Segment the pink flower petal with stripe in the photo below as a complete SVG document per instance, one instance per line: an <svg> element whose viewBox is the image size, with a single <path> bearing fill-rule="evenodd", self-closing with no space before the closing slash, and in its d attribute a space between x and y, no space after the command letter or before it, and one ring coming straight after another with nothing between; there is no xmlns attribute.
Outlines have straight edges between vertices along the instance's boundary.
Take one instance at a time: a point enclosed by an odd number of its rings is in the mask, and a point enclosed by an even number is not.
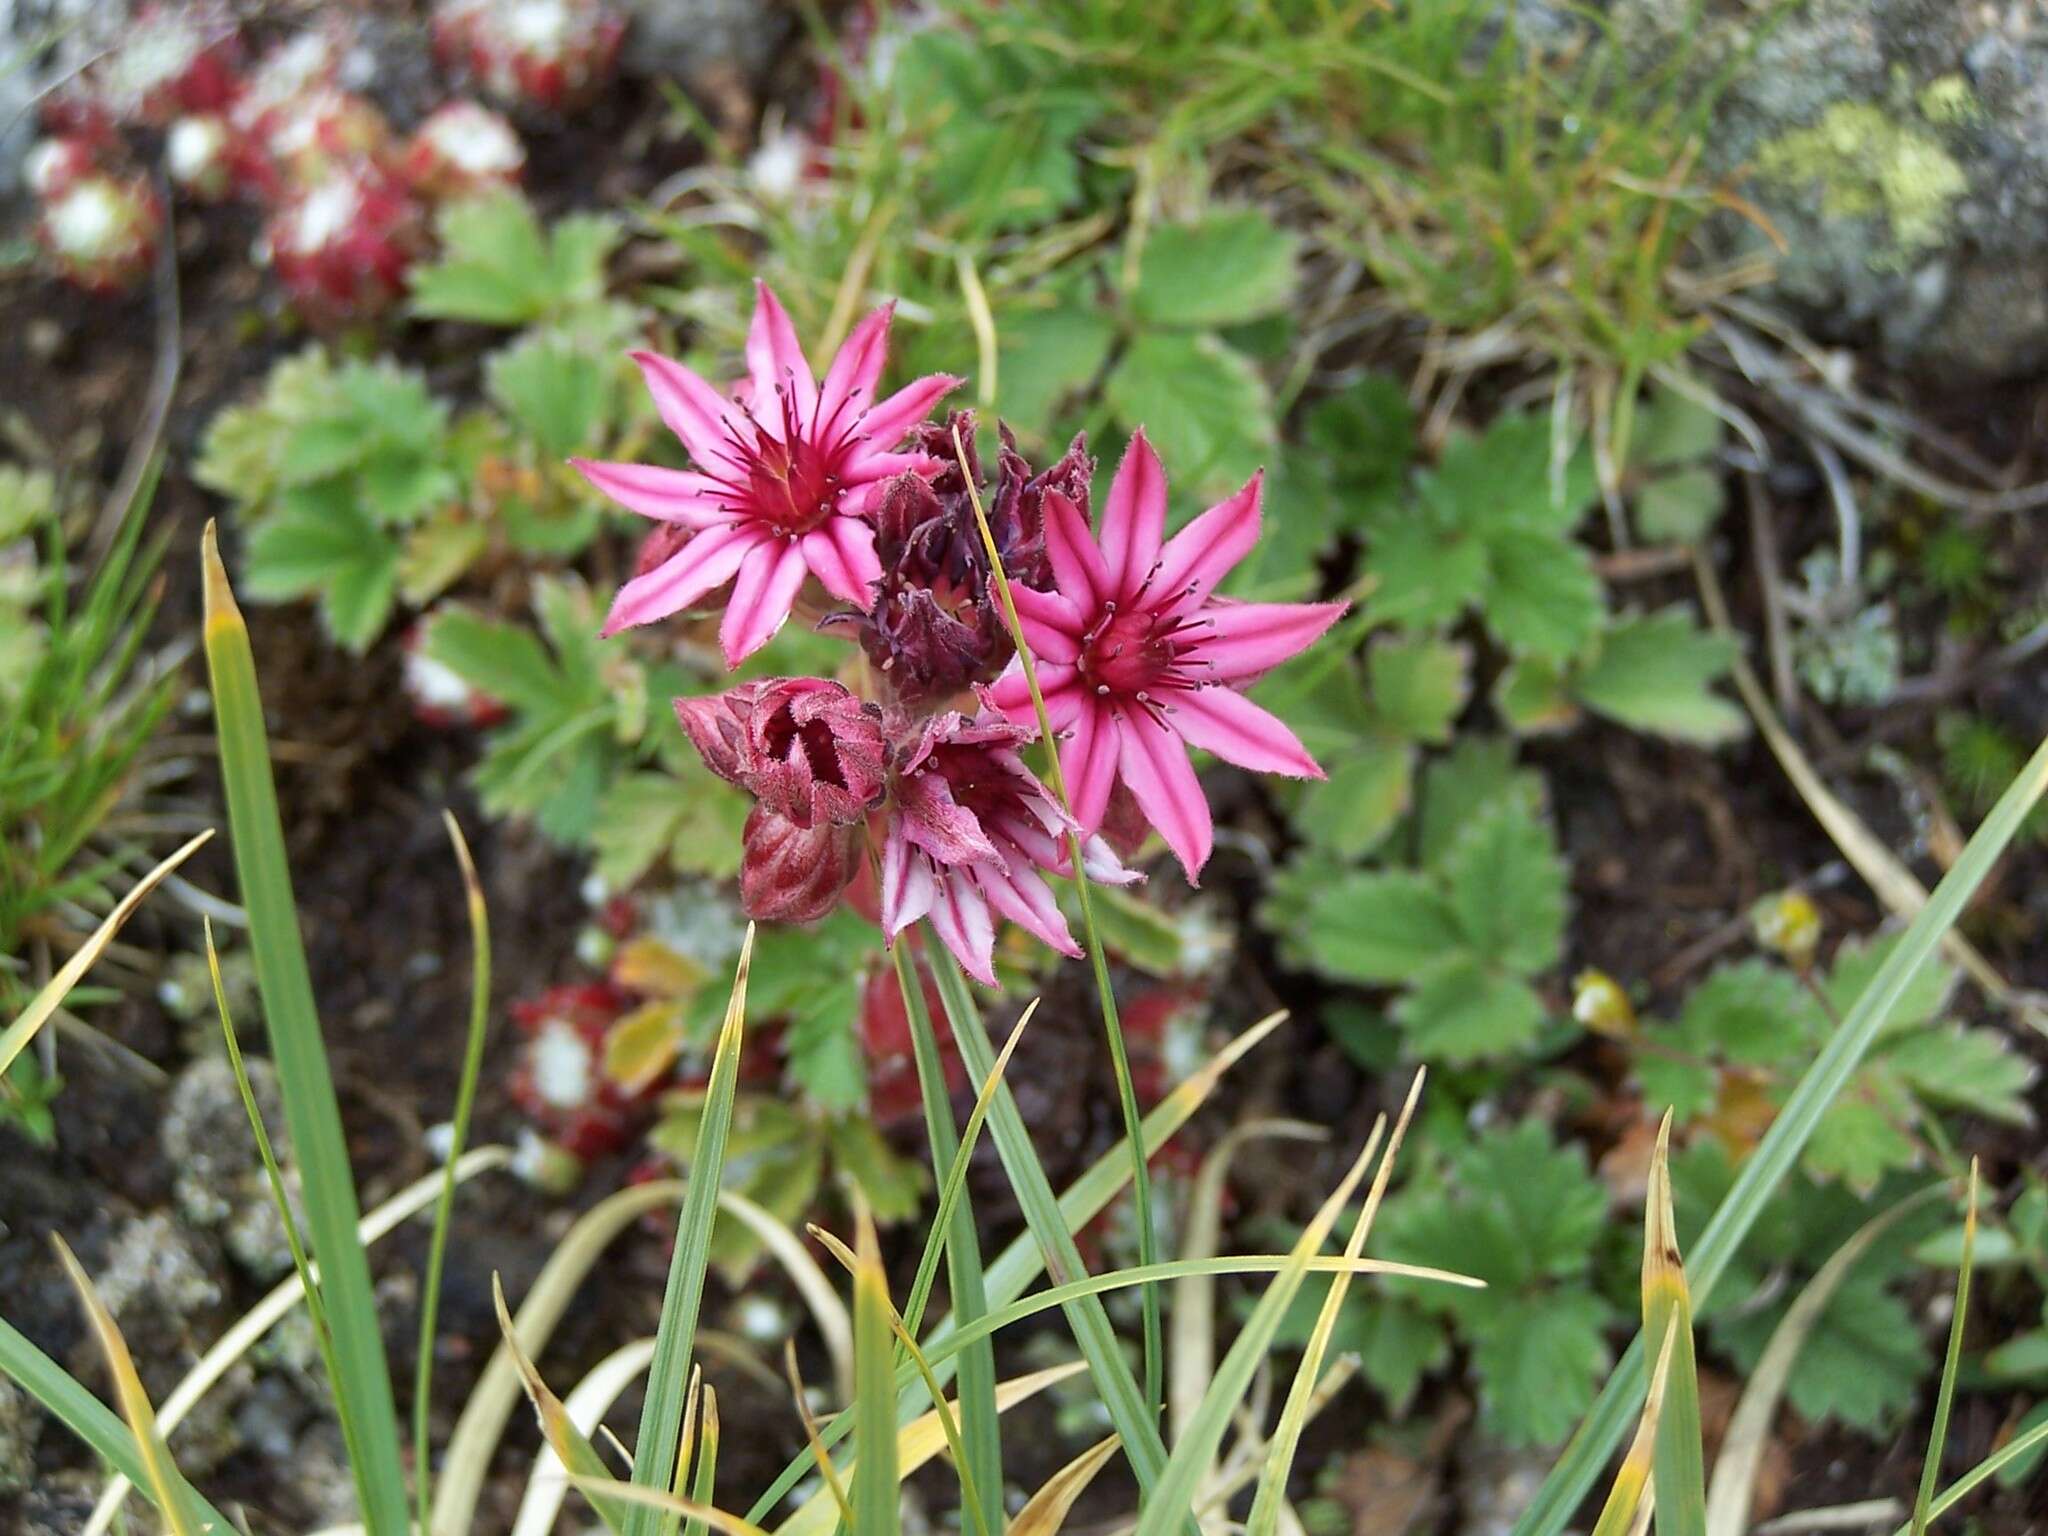
<svg viewBox="0 0 2048 1536"><path fill-rule="evenodd" d="M1321 779L1326 776L1293 732L1281 720L1243 695L1221 686L1180 691L1173 696L1171 725L1189 743L1250 771L1272 773L1298 778Z"/></svg>
<svg viewBox="0 0 2048 1536"><path fill-rule="evenodd" d="M1087 832L1099 829L1117 773L1121 748L1119 722L1112 712L1103 708L1092 697L1086 699L1076 715L1071 735L1061 748L1061 763L1074 817Z"/></svg>
<svg viewBox="0 0 2048 1536"><path fill-rule="evenodd" d="M1181 737L1148 712L1137 712L1123 719L1119 770L1146 817L1160 833L1182 864L1190 885L1194 885L1211 852L1214 827L1210 811Z"/></svg>
<svg viewBox="0 0 2048 1536"><path fill-rule="evenodd" d="M755 414L764 414L780 389L790 390L796 406L798 424L808 426L817 407L818 391L814 376L798 341L790 318L771 288L756 279L756 306L746 345Z"/></svg>
<svg viewBox="0 0 2048 1536"><path fill-rule="evenodd" d="M870 312L855 327L834 358L820 390L816 415L821 426L830 426L837 415L850 407L858 411L861 398L873 404L874 392L885 367L895 304L889 303Z"/></svg>
<svg viewBox="0 0 2048 1536"><path fill-rule="evenodd" d="M641 370L659 416L701 466L719 469L732 460L732 442L735 430L731 403L706 381L684 365L648 350L636 350L629 354Z"/></svg>
<svg viewBox="0 0 2048 1536"><path fill-rule="evenodd" d="M1207 600L1217 583L1249 554L1260 534L1263 470L1233 496L1197 516L1165 545L1149 588L1165 614L1175 617L1193 612Z"/></svg>
<svg viewBox="0 0 2048 1536"><path fill-rule="evenodd" d="M1100 548L1108 576L1105 590L1126 603L1135 596L1159 555L1167 511L1167 493L1164 469L1141 428L1133 435L1114 477L1100 520Z"/></svg>
<svg viewBox="0 0 2048 1536"><path fill-rule="evenodd" d="M735 667L774 636L789 616L796 595L809 571L799 544L763 538L747 556L737 572L732 593L720 627L720 641L729 667Z"/></svg>
<svg viewBox="0 0 2048 1536"><path fill-rule="evenodd" d="M623 629L660 620L686 608L733 577L751 551L771 545L770 539L751 528L729 523L693 535L678 553L646 574L627 583L617 595L602 631L607 637Z"/></svg>
<svg viewBox="0 0 2048 1536"><path fill-rule="evenodd" d="M704 475L649 465L571 458L569 462L596 490L630 510L653 519L699 529L732 520L721 487Z"/></svg>
<svg viewBox="0 0 2048 1536"><path fill-rule="evenodd" d="M1201 611L1187 626L1189 640L1182 654L1216 682L1240 682L1258 677L1307 648L1344 614L1346 605L1338 603L1300 604L1243 603L1216 601Z"/></svg>
<svg viewBox="0 0 2048 1536"><path fill-rule="evenodd" d="M955 874L940 879L930 915L939 937L956 956L968 974L987 986L997 985L992 963L993 925L986 900L972 882Z"/></svg>
<svg viewBox="0 0 2048 1536"><path fill-rule="evenodd" d="M1111 595L1108 573L1079 508L1063 493L1049 490L1044 497L1046 547L1058 589L1084 616L1098 609Z"/></svg>

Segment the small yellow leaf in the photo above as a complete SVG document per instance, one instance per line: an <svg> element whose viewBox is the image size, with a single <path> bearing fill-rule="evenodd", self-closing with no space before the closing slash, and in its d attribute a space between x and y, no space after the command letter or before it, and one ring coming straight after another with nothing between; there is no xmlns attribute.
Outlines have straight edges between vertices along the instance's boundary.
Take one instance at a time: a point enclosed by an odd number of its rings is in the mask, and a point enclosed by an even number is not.
<svg viewBox="0 0 2048 1536"><path fill-rule="evenodd" d="M613 979L621 986L657 997L681 1000L693 995L707 981L709 973L701 964L658 938L643 935L629 940L618 949L613 964Z"/></svg>
<svg viewBox="0 0 2048 1536"><path fill-rule="evenodd" d="M606 1078L637 1095L660 1080L672 1066L679 1051L682 1021L678 1007L670 1001L653 1001L620 1018L605 1034L603 1068Z"/></svg>

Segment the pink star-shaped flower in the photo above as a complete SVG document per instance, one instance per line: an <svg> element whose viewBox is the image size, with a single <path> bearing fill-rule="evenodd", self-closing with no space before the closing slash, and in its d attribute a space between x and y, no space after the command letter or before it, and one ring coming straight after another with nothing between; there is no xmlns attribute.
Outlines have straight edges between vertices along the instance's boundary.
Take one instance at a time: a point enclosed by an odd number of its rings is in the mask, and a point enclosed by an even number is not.
<svg viewBox="0 0 2048 1536"><path fill-rule="evenodd" d="M1266 604L1215 598L1212 590L1258 541L1261 513L1261 476L1162 543L1168 499L1162 466L1142 432L1135 435L1117 472L1101 517L1099 543L1073 500L1054 491L1045 497L1047 547L1055 579L1051 592L1012 586L1053 731L1061 735L1060 760L1076 819L1091 833L1101 827L1114 785L1120 778L1195 882L1212 849L1213 819L1187 752L1193 745L1250 770L1319 779L1323 773L1287 725L1237 691L1316 640L1346 610L1344 603ZM1014 664L989 693L997 709L1021 724L1036 718L1021 666Z"/></svg>
<svg viewBox="0 0 2048 1536"><path fill-rule="evenodd" d="M885 366L891 307L868 314L847 339L819 384L783 308L767 285L757 283L757 304L746 348L749 376L728 399L689 368L650 352L634 352L662 420L690 452L694 470L578 459L571 462L601 492L634 512L693 531L672 555L622 587L605 624L604 634L666 618L732 583L719 637L729 665L736 665L770 639L786 620L806 577L814 574L832 596L866 610L881 572L868 513L884 482L902 471L936 474L941 461L923 453L894 451L910 429L960 380L944 375L927 375L878 403L872 394Z"/></svg>

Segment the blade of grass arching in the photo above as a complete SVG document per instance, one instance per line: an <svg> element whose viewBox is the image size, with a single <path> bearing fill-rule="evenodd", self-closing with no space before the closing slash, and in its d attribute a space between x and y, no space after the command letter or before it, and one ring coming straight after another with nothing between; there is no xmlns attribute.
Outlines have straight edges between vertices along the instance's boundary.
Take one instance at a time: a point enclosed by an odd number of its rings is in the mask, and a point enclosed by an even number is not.
<svg viewBox="0 0 2048 1536"><path fill-rule="evenodd" d="M353 1437L355 1422L340 1394L341 1374L337 1366L334 1346L319 1288L273 1146L251 1083L227 1000L210 918L203 919L203 932L211 985L229 1062L287 1242L295 1274L304 1297L320 1355L336 1396L336 1417L352 1466L358 1450Z"/></svg>
<svg viewBox="0 0 2048 1536"><path fill-rule="evenodd" d="M1977 1487L1994 1476L2012 1461L2037 1450L2048 1438L2048 1420L2014 1438L1982 1461L1932 1501L1926 1513L1930 1524L1952 1508ZM1911 1536L1911 1522L1896 1529L1892 1536Z"/></svg>
<svg viewBox="0 0 2048 1536"><path fill-rule="evenodd" d="M932 1219L931 1240L943 1240L954 1315L971 1320L985 1314L987 1304L978 1235L971 1207L960 1199L968 1158L956 1133L942 1059L908 941L898 941L892 952L911 1033L935 1175L943 1191L954 1195ZM995 1531L1002 1527L1000 1418L993 1409L996 1372L992 1342L985 1342L960 1356L957 1387L967 1434L962 1472L984 1501L975 1510L977 1522ZM921 1316L930 1281L922 1264L918 1277L927 1289L912 1288L912 1316Z"/></svg>
<svg viewBox="0 0 2048 1536"><path fill-rule="evenodd" d="M1184 1432L1213 1373L1215 1342L1215 1282L1208 1276L1179 1281L1174 1288L1167 1342L1168 1368L1168 1427L1175 1439ZM1188 1196L1181 1258L1213 1257L1220 1243L1223 1198L1229 1171L1238 1150L1249 1140L1266 1137L1321 1141L1328 1138L1325 1129L1298 1120L1251 1120L1232 1128L1205 1156Z"/></svg>
<svg viewBox="0 0 2048 1536"><path fill-rule="evenodd" d="M0 1035L0 1075L4 1075L103 952L143 900L164 879L214 835L210 829L196 835L160 863L128 892L75 954L52 977Z"/></svg>
<svg viewBox="0 0 2048 1536"><path fill-rule="evenodd" d="M430 1415L432 1376L440 1296L455 1193L454 1169L464 1150L481 1071L489 1014L491 963L488 915L482 889L468 845L452 813L444 811L444 821L456 856L464 886L472 947L471 1008L441 1196L435 1214L424 1284L414 1386L413 1435L418 1529L427 1531L431 1507L431 1472Z"/></svg>
<svg viewBox="0 0 2048 1536"><path fill-rule="evenodd" d="M1091 1295L1067 1306L1068 1322L1145 1498L1149 1502L1167 1461L1155 1410L1133 1377L1102 1303ZM1008 1085L998 1085L991 1117L992 1134L1029 1228L1044 1252L1046 1274L1057 1283L1085 1276L1086 1269ZM994 1053L962 972L933 936L933 970L963 1060L972 1074L985 1078L993 1069ZM1135 1181L1146 1159L1134 1124L1132 1148L1134 1190L1142 1196L1146 1186Z"/></svg>
<svg viewBox="0 0 2048 1536"><path fill-rule="evenodd" d="M493 1272L494 1303L503 1339L510 1351L545 1440L552 1447L601 1521L615 1536L623 1530L629 1512L607 1489L619 1486L589 1438L576 1427L564 1405L547 1386L531 1359L521 1349L499 1276Z"/></svg>
<svg viewBox="0 0 2048 1536"><path fill-rule="evenodd" d="M1212 1467L1218 1446L1271 1348L1272 1341L1341 1210L1364 1177L1385 1125L1383 1120L1341 1182L1315 1214L1228 1350L1186 1431L1178 1437L1169 1460L1140 1509L1134 1536L1162 1536L1193 1519L1193 1502L1198 1485Z"/></svg>
<svg viewBox="0 0 2048 1536"><path fill-rule="evenodd" d="M1010 1525L1007 1536L1058 1536L1074 1504L1119 1448L1118 1437L1111 1435L1090 1448L1061 1469L1032 1495Z"/></svg>
<svg viewBox="0 0 2048 1536"><path fill-rule="evenodd" d="M291 1143L301 1172L312 1253L317 1258L337 1368L336 1399L355 1420L354 1443L361 1459L351 1463L368 1536L403 1536L409 1524L396 1411L366 1257L356 1238L360 1209L300 933L272 774L250 638L219 558L214 527L210 522L203 537L204 641L213 696L221 772L236 866L273 1061L277 1067Z"/></svg>
<svg viewBox="0 0 2048 1536"><path fill-rule="evenodd" d="M1948 1431L1956 1380L1959 1370L1971 1282L1977 1224L1978 1161L1972 1157L1968 1180L1962 1249L1948 1343L1929 1442L1911 1521L1911 1536L1925 1536Z"/></svg>
<svg viewBox="0 0 2048 1536"><path fill-rule="evenodd" d="M1323 1373L1322 1367L1348 1292L1351 1277L1342 1273L1331 1281L1266 1453L1246 1530L1248 1536L1271 1536L1277 1531L1289 1476ZM1361 1258L1426 1079L1426 1072L1418 1070L1396 1120L1367 1197L1343 1253L1348 1260Z"/></svg>
<svg viewBox="0 0 2048 1536"><path fill-rule="evenodd" d="M939 1414L932 1410L897 1429L896 1456L899 1481L921 1468L948 1448ZM1004 1413L1044 1391L1085 1372L1085 1362L1073 1361L998 1383L997 1410ZM820 1488L775 1530L775 1536L831 1536L842 1515L828 1489ZM845 1470L857 1476L859 1466L855 1464Z"/></svg>
<svg viewBox="0 0 2048 1536"><path fill-rule="evenodd" d="M141 1488L153 1502L156 1498L142 1449L126 1424L79 1382L6 1321L0 1319L0 1375L9 1378L133 1485ZM204 1531L229 1531L231 1525L180 1478L176 1495L189 1528Z"/></svg>
<svg viewBox="0 0 2048 1536"><path fill-rule="evenodd" d="M1706 1523L1708 1536L1743 1536L1750 1530L1750 1513L1758 1471L1791 1371L1839 1287L1878 1239L1942 1188L1936 1184L1903 1199L1862 1226L1831 1255L1796 1298L1776 1326L1749 1377L1725 1433L1709 1487Z"/></svg>
<svg viewBox="0 0 2048 1536"><path fill-rule="evenodd" d="M854 1278L856 1460L851 1489L852 1515L850 1529L862 1536L895 1536L900 1530L900 1493L898 1485L894 1376L894 1337L890 1322L892 1311L872 1218L863 1201L855 1201L857 1251Z"/></svg>
<svg viewBox="0 0 2048 1536"><path fill-rule="evenodd" d="M296 1272L282 1280L207 1349L166 1396L158 1411L159 1427L167 1437L254 1346L307 1295L302 1277ZM365 1248L375 1245L399 1225L430 1206L443 1177L438 1172L419 1179L366 1214L357 1232ZM80 1536L104 1536L113 1526L133 1482L123 1474L110 1479ZM455 1165L458 1184L508 1164L512 1156L509 1148L488 1145L468 1153Z"/></svg>
<svg viewBox="0 0 2048 1536"><path fill-rule="evenodd" d="M727 1512L680 1497L663 1489L595 1480L571 1473L567 1481L589 1495L594 1491L617 1503L626 1505L629 1518L644 1516L657 1521L699 1520L724 1536L769 1536L760 1527Z"/></svg>
<svg viewBox="0 0 2048 1536"><path fill-rule="evenodd" d="M1661 1125L1649 1173L1641 1286L1644 1336L1663 1338L1670 1357L1653 1462L1657 1493L1655 1517L1658 1536L1705 1536L1706 1493L1700 1400L1691 1301L1677 1236L1669 1166L1672 1114L1667 1110Z"/></svg>
<svg viewBox="0 0 2048 1536"><path fill-rule="evenodd" d="M654 1341L651 1336L623 1346L601 1360L569 1393L563 1402L572 1424L591 1438L603 1431L603 1418L627 1387L644 1373L652 1357ZM521 1500L509 1536L549 1536L556 1528L558 1513L567 1493L566 1469L552 1446L543 1444L528 1472ZM630 1466L630 1453L624 1458Z"/></svg>
<svg viewBox="0 0 2048 1536"><path fill-rule="evenodd" d="M1033 999L1019 1018L978 1095L960 1139L959 1146L944 1179L903 1316L908 1330L914 1337L921 1323L955 1211L962 1207L966 1176L998 1084L1002 1081L1009 1062L1038 1006L1039 999ZM975 1273L981 1274L977 1244ZM985 1280L984 1291L981 1310L986 1310ZM956 1301L953 1317L962 1311Z"/></svg>
<svg viewBox="0 0 2048 1536"><path fill-rule="evenodd" d="M845 1305L793 1229L778 1217L734 1190L720 1191L720 1209L741 1221L761 1240L764 1250L776 1259L813 1316L834 1366L835 1380L842 1398L851 1396L853 1385L853 1337L851 1317Z"/></svg>
<svg viewBox="0 0 2048 1536"><path fill-rule="evenodd" d="M1823 1047L1745 1163L1695 1249L1693 1272L1695 1306L1704 1303L1762 1210L1797 1161L1824 1112L1840 1092L1905 991L2010 843L2048 784L2048 741L2044 741L1990 812ZM1512 1536L1558 1536L1619 1444L1644 1387L1644 1351L1640 1334L1614 1371L1580 1427L1513 1530Z"/></svg>
<svg viewBox="0 0 2048 1536"><path fill-rule="evenodd" d="M153 1409L117 1323L99 1297L86 1274L60 1235L51 1237L62 1266L79 1297L114 1382L116 1397L134 1444L138 1447L142 1470L154 1502L164 1519L168 1536L194 1536L198 1529L189 1518L183 1492L185 1486L158 1429Z"/></svg>
<svg viewBox="0 0 2048 1536"><path fill-rule="evenodd" d="M1593 1530L1593 1536L1635 1536L1645 1528L1650 1511L1645 1501L1654 1502L1656 1446L1661 1416L1666 1403L1670 1368L1676 1339L1675 1330L1666 1332L1636 1435L1616 1474Z"/></svg>
<svg viewBox="0 0 2048 1536"><path fill-rule="evenodd" d="M1142 1123L1106 955L1095 920L1081 833L1069 832L1068 844L1073 878L1133 1167L1131 1183L1136 1212L1140 1264L1150 1266L1159 1260L1147 1160L1143 1152ZM953 444L1001 602L1004 619L1032 701L1034 714L1047 755L1049 783L1062 809L1072 818L1072 804L1050 720L1008 578L956 425L952 430ZM1154 1441L1163 1400L1163 1329L1158 1291L1148 1288L1142 1292L1144 1404L1154 1423ZM1117 1424L1132 1464L1151 1459L1149 1448L1133 1441L1127 1427Z"/></svg>
<svg viewBox="0 0 2048 1536"><path fill-rule="evenodd" d="M1227 1072L1280 1026L1287 1016L1283 1009L1267 1016L1232 1039L1208 1061L1168 1092L1143 1123L1146 1155L1154 1155L1205 1104ZM1128 1179L1131 1162L1126 1146L1120 1141L1085 1171L1060 1197L1059 1214L1069 1231L1079 1231L1107 1205ZM1044 1268L1044 1252L1029 1230L1015 1238L985 1270L990 1304L1006 1303L1021 1295ZM808 1455L794 1457L749 1509L749 1519L762 1520L807 1473ZM900 1414L917 1413L923 1405L921 1384L899 1370ZM834 1444L852 1429L852 1412L841 1412L824 1428L826 1444ZM950 1315L935 1325L925 1343L928 1351L956 1330ZM934 1370L942 1381L951 1379L952 1362L933 1360ZM984 1093L991 1092L993 1073L984 1076ZM460 1536L459 1530L437 1531L435 1536Z"/></svg>
<svg viewBox="0 0 2048 1536"><path fill-rule="evenodd" d="M667 1490L675 1463L681 1428L681 1414L705 1278L735 1095L754 930L748 925L726 1014L718 1039L682 1205L634 1457L633 1483L643 1490ZM638 1502L628 1513L624 1536L655 1536L662 1525L660 1507Z"/></svg>

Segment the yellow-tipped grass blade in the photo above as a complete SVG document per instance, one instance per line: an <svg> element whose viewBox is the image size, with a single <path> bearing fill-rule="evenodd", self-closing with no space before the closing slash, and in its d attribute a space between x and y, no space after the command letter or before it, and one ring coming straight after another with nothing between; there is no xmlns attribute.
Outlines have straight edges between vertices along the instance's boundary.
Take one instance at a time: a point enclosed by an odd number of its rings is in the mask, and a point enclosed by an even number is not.
<svg viewBox="0 0 2048 1536"><path fill-rule="evenodd" d="M0 1034L0 1077L6 1072L62 1004L151 891L215 835L210 828L194 836L155 867L127 893L80 948L37 993L24 1010Z"/></svg>
<svg viewBox="0 0 2048 1536"><path fill-rule="evenodd" d="M1690 1293L1677 1238L1669 1165L1672 1117L1668 1110L1661 1124L1649 1172L1642 1279L1643 1328L1646 1338L1668 1337L1672 1358L1655 1455L1657 1536L1705 1536L1706 1493L1699 1391Z"/></svg>
<svg viewBox="0 0 2048 1536"><path fill-rule="evenodd" d="M1656 1447L1677 1335L1674 1329L1665 1333L1636 1435L1616 1474L1592 1536L1638 1536L1649 1520L1654 1504L1654 1468Z"/></svg>
<svg viewBox="0 0 2048 1536"><path fill-rule="evenodd" d="M200 1536L186 1514L182 1496L184 1481L176 1469L159 1430L151 1402L137 1372L122 1333L78 1261L61 1237L51 1238L63 1268L80 1299L90 1325L108 1365L120 1411L136 1442L154 1501L171 1536Z"/></svg>
<svg viewBox="0 0 2048 1536"><path fill-rule="evenodd" d="M517 1331L505 1300L501 1279L493 1273L493 1297L502 1334L518 1370L520 1380L534 1409L543 1435L607 1529L617 1534L623 1527L626 1511L614 1495L620 1487L590 1440L575 1426L563 1402L549 1389L534 1364L519 1345Z"/></svg>
<svg viewBox="0 0 2048 1536"><path fill-rule="evenodd" d="M855 1198L856 1246L854 1274L855 1398L858 1414L855 1437L857 1471L852 1480L853 1530L864 1536L894 1536L900 1529L900 1498L896 1461L893 1315L873 1221L864 1201ZM941 1413L942 1432L951 1427ZM953 1449L957 1450L957 1438L947 1435Z"/></svg>
<svg viewBox="0 0 2048 1536"><path fill-rule="evenodd" d="M897 1472L899 1480L923 1466L946 1448L946 1439L937 1413L928 1412L896 1431ZM1087 1363L1078 1360L999 1383L996 1395L998 1411L1003 1413L1052 1386L1085 1372ZM775 1530L775 1536L830 1536L839 1513L828 1491L821 1489ZM858 1464L842 1470L857 1476Z"/></svg>
<svg viewBox="0 0 2048 1536"><path fill-rule="evenodd" d="M1065 1466L1035 1492L1008 1527L1007 1536L1058 1536L1075 1502L1118 1450L1120 1442L1114 1434L1090 1448Z"/></svg>

